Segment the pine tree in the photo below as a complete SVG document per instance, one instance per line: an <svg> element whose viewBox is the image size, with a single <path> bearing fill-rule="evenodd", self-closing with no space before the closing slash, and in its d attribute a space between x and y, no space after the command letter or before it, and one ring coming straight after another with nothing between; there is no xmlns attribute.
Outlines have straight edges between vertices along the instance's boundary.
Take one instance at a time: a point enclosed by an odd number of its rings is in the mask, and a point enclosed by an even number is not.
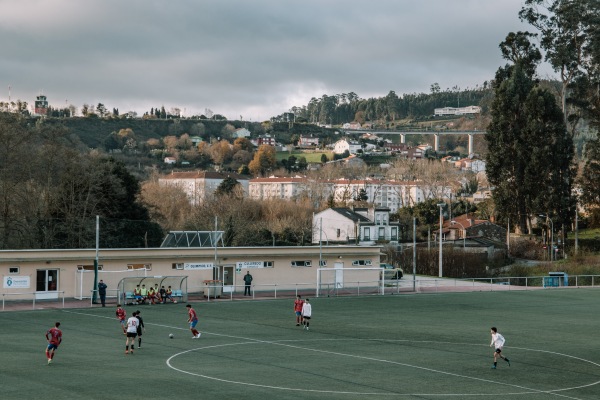
<svg viewBox="0 0 600 400"><path fill-rule="evenodd" d="M574 175L573 162L573 144L571 136L567 134L561 110L552 94L538 86L534 77L536 66L540 59L539 52L529 41L529 34L520 32L516 34L511 33L500 46L505 58L515 63L498 69L494 85L495 96L491 110L492 119L486 137L490 151L487 157L486 172L490 183L494 188L493 197L498 213L512 221L518 232L531 232L531 218L541 213L551 216L555 222L567 224L572 214L573 200L571 193Z"/></svg>

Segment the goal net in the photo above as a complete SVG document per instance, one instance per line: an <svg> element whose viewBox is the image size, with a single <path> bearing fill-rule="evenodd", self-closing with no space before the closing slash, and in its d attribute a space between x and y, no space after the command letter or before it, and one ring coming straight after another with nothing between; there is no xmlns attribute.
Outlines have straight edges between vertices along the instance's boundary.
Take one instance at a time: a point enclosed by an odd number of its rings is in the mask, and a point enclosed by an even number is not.
<svg viewBox="0 0 600 400"><path fill-rule="evenodd" d="M326 296L351 295L384 294L384 281L383 274L384 268L364 267L354 267L350 268L317 268L317 285L316 296Z"/></svg>
<svg viewBox="0 0 600 400"><path fill-rule="evenodd" d="M98 282L102 279L107 286L107 302L114 303L118 302L119 293L118 292L118 287L119 283L123 278L130 277L146 277L148 269L144 268L140 268L138 269L131 269L116 271L98 270ZM98 298L97 287L94 287L94 270L85 268L76 270L76 279L75 298L80 300L89 299L93 296L93 292L96 291L96 295Z"/></svg>

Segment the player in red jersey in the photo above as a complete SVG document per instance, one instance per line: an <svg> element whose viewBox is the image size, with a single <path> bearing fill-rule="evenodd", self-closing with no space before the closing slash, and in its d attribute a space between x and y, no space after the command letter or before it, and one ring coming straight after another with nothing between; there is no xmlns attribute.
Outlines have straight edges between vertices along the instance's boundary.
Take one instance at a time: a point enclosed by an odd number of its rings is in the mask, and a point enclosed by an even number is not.
<svg viewBox="0 0 600 400"><path fill-rule="evenodd" d="M186 305L188 309L188 321L193 337L191 338L195 339L200 338L201 334L196 328L195 328L198 322L198 319L196 311L194 310L190 304Z"/></svg>
<svg viewBox="0 0 600 400"><path fill-rule="evenodd" d="M48 344L45 353L49 364L51 364L55 351L62 342L62 332L59 328L61 322L56 322L54 327L49 329L46 333L46 337Z"/></svg>
<svg viewBox="0 0 600 400"><path fill-rule="evenodd" d="M302 322L302 309L304 302L301 298L301 297L299 294L294 302L294 310L296 317L296 326L300 326Z"/></svg>
<svg viewBox="0 0 600 400"><path fill-rule="evenodd" d="M122 327L124 335L126 333L126 329L127 325L126 324L126 311L122 308L120 304L117 304L116 315Z"/></svg>

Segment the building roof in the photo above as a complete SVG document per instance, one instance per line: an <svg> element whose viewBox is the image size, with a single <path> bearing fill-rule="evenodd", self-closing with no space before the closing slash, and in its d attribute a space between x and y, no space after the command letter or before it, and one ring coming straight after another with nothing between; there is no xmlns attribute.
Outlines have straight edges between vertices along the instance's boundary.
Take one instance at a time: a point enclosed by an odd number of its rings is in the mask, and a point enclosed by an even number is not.
<svg viewBox="0 0 600 400"><path fill-rule="evenodd" d="M462 229L461 225L466 229L480 224L489 223L488 220L479 219L475 219L475 215L471 214L463 214L455 217L451 220L446 220L443 225L445 229L450 227L458 229ZM454 225L452 222L453 220L455 223Z"/></svg>
<svg viewBox="0 0 600 400"><path fill-rule="evenodd" d="M296 177L282 177L270 176L272 177L268 177L254 178L250 180L253 183L283 183L300 182L304 182L309 181L307 177L294 176Z"/></svg>
<svg viewBox="0 0 600 400"><path fill-rule="evenodd" d="M174 171L169 174L161 176L160 179L224 179L228 177L233 178L237 180L248 180L248 178L238 174L234 173L224 173L213 171Z"/></svg>
<svg viewBox="0 0 600 400"><path fill-rule="evenodd" d="M353 221L358 222L356 221L365 222L370 222L372 221L368 218L355 212L348 208L339 208L335 207L337 208L331 208L331 210Z"/></svg>

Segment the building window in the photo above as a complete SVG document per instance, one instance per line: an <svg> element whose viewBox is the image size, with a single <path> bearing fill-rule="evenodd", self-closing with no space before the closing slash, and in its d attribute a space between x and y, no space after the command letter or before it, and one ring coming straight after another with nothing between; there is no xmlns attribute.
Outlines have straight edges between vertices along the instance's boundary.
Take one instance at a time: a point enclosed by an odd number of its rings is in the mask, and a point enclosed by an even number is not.
<svg viewBox="0 0 600 400"><path fill-rule="evenodd" d="M79 270L94 271L94 265L78 265L77 268ZM103 268L103 266L102 265L98 265L98 270L102 270Z"/></svg>
<svg viewBox="0 0 600 400"><path fill-rule="evenodd" d="M327 265L327 260L320 260L319 264L321 268L322 267L326 267Z"/></svg>
<svg viewBox="0 0 600 400"><path fill-rule="evenodd" d="M128 264L127 267L128 270L145 269L149 271L152 270L152 265L150 264Z"/></svg>
<svg viewBox="0 0 600 400"><path fill-rule="evenodd" d="M383 227L381 227L377 230L379 231L378 233L378 237L380 240L385 239L385 228Z"/></svg>
<svg viewBox="0 0 600 400"><path fill-rule="evenodd" d="M183 270L184 268L184 264L182 263L172 263L172 269L177 270Z"/></svg>
<svg viewBox="0 0 600 400"><path fill-rule="evenodd" d="M363 231L363 237L365 241L371 240L370 239L370 230L367 226Z"/></svg>
<svg viewBox="0 0 600 400"><path fill-rule="evenodd" d="M369 259L365 260L355 260L352 262L352 266L371 266L372 264L371 260Z"/></svg>
<svg viewBox="0 0 600 400"><path fill-rule="evenodd" d="M391 240L395 240L394 241L398 240L398 228L396 227L392 227L391 230Z"/></svg>
<svg viewBox="0 0 600 400"><path fill-rule="evenodd" d="M341 229L337 229L336 232L338 239L341 235Z"/></svg>
<svg viewBox="0 0 600 400"><path fill-rule="evenodd" d="M12 266L14 267L9 267L9 274L19 274L20 268L19 266Z"/></svg>
<svg viewBox="0 0 600 400"><path fill-rule="evenodd" d="M312 267L312 262L309 260L300 260L298 261L292 261L291 264L292 267Z"/></svg>

